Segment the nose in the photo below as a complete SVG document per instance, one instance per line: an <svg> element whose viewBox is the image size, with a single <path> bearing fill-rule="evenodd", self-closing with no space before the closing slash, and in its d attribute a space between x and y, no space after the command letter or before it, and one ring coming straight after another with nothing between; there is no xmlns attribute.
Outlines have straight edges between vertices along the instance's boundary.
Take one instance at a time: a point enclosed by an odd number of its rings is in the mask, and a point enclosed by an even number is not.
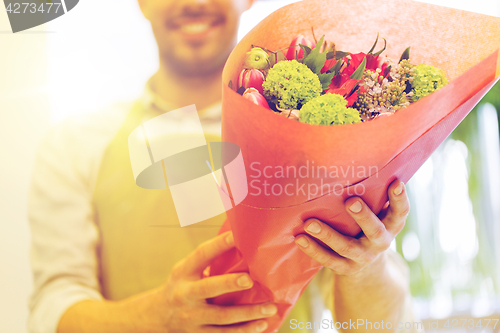
<svg viewBox="0 0 500 333"><path fill-rule="evenodd" d="M184 1L186 5L207 5L213 0L187 0L185 1Z"/></svg>
<svg viewBox="0 0 500 333"><path fill-rule="evenodd" d="M184 0L182 4L184 8L185 12L189 13L190 14L195 14L205 10L210 4L213 0Z"/></svg>

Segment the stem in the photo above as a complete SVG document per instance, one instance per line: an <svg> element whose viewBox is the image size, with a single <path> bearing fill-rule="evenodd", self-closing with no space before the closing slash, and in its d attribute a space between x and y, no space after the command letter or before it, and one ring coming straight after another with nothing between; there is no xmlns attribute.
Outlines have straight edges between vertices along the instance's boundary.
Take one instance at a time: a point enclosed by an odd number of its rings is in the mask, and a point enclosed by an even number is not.
<svg viewBox="0 0 500 333"><path fill-rule="evenodd" d="M314 41L315 41L315 46L317 44L317 40L314 33L314 29L312 26L311 29Z"/></svg>

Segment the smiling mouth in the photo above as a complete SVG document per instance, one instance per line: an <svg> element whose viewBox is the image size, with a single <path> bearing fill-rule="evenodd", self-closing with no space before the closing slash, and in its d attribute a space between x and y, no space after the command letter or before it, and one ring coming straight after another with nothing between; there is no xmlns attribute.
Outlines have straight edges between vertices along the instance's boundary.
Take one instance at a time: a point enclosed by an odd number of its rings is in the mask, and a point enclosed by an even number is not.
<svg viewBox="0 0 500 333"><path fill-rule="evenodd" d="M180 31L184 33L191 34L197 34L205 32L209 29L210 29L212 25L207 23L192 23L188 24L185 24L180 27Z"/></svg>
<svg viewBox="0 0 500 333"><path fill-rule="evenodd" d="M214 28L219 26L225 23L225 18L220 15L189 15L175 18L167 23L167 29L178 31L186 35L200 35L205 34L209 32Z"/></svg>

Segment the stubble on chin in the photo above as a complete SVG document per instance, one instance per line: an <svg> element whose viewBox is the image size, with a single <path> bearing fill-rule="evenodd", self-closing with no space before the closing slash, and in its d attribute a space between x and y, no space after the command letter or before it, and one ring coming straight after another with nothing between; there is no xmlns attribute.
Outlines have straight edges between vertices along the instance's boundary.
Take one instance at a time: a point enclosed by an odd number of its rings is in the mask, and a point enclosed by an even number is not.
<svg viewBox="0 0 500 333"><path fill-rule="evenodd" d="M227 59L227 56L225 59L217 61L212 60L210 61L197 60L199 59L188 61L190 60L180 59L176 57L170 57L162 56L162 61L167 65L171 72L175 73L179 76L190 77L197 77L210 76L221 71Z"/></svg>

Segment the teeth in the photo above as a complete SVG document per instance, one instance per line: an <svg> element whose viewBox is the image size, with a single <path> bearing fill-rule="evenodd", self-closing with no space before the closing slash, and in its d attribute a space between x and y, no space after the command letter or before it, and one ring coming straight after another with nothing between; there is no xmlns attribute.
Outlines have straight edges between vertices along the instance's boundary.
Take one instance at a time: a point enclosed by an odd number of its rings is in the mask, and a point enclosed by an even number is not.
<svg viewBox="0 0 500 333"><path fill-rule="evenodd" d="M209 24L203 23L191 23L193 24L188 24L182 25L181 30L182 32L190 34L196 34L204 32L209 29Z"/></svg>

